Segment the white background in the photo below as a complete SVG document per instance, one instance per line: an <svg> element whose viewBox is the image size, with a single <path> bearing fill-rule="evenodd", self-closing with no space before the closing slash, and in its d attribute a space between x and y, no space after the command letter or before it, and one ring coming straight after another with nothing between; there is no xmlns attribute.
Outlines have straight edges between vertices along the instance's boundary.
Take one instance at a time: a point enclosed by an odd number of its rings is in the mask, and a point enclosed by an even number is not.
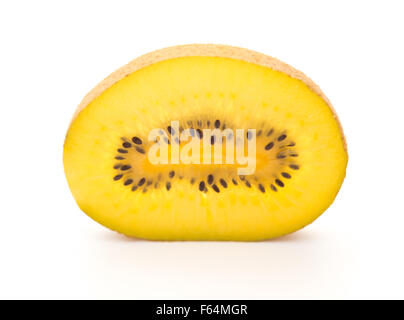
<svg viewBox="0 0 404 320"><path fill-rule="evenodd" d="M403 93L404 89L403 10L401 1L178 1L145 1L3 1L0 5L0 101L1 105L0 142L1 195L0 209L0 298L128 298L139 299L162 298L214 299L315 298L403 298L404 275L403 144ZM188 43L217 43L245 47L277 57L301 70L318 83L335 106L346 133L350 156L346 180L334 204L315 222L301 231L277 240L254 243L177 242L151 242L129 239L108 230L94 222L79 210L72 197L64 177L62 158L64 136L76 106L87 92L111 72L139 55L168 46Z"/></svg>

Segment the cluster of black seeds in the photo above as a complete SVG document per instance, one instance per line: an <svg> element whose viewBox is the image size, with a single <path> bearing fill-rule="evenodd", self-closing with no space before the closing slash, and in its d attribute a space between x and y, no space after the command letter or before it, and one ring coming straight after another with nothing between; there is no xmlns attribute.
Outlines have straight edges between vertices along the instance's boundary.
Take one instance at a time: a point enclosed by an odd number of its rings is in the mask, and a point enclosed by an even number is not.
<svg viewBox="0 0 404 320"><path fill-rule="evenodd" d="M176 175L175 171L171 171L167 173L167 183L160 183L163 178L160 174L156 181L142 177L136 180L129 176L133 169L130 164L125 163L126 158L130 152L135 152L142 156L146 154L142 139L136 136L130 139L122 138L123 142L117 149L117 154L114 159L120 161L112 167L117 171L113 178L114 181L123 181L123 186L129 186L132 191L140 190L144 193L153 188L156 189L163 187L168 191L172 189L173 179ZM274 178L270 183L259 182L257 177L253 176L235 176L227 179L219 177L216 178L213 174L207 175L206 179L200 180L197 184L198 190L205 193L210 189L218 194L223 190L227 189L231 182L235 187L244 185L248 188L255 187L263 193L269 190L276 192L281 188L285 187L285 181L292 178L291 173L285 170L280 172L279 176ZM275 129L260 129L256 131L256 137L262 137L267 139L264 148L265 151L272 150L278 142L280 151L276 155L277 159L282 160L290 157L295 159L299 155L292 149L296 144L290 141L285 143L287 136L285 132L276 136L273 135ZM187 121L186 124L190 130L191 136L203 139L203 132L201 128L211 127L224 130L226 125L217 119L213 121L207 120ZM168 145L173 141L179 144L180 142L173 127L166 126L169 136L163 139ZM299 170L299 165L294 163L286 164L288 169L295 170ZM253 137L253 133L247 130L246 137L250 141ZM191 177L189 181L192 186L198 181L195 177ZM211 140L212 145L216 143L216 137L212 135ZM180 126L180 132L184 129ZM182 179L182 175L177 178Z"/></svg>

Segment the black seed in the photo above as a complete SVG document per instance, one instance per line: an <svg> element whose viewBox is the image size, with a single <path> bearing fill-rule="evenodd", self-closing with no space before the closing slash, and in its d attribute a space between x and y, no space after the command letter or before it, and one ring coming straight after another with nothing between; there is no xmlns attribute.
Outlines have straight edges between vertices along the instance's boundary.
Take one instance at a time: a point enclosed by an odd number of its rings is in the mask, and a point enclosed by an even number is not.
<svg viewBox="0 0 404 320"><path fill-rule="evenodd" d="M227 188L227 186L228 186L226 181L224 179L220 179L220 181L221 185L225 188Z"/></svg>
<svg viewBox="0 0 404 320"><path fill-rule="evenodd" d="M245 176L239 176L240 180L244 181L245 180Z"/></svg>
<svg viewBox="0 0 404 320"><path fill-rule="evenodd" d="M167 191L169 191L171 188L171 184L172 183L168 182L167 181L166 186Z"/></svg>
<svg viewBox="0 0 404 320"><path fill-rule="evenodd" d="M197 122L197 126L201 127L202 125L202 121L198 120Z"/></svg>
<svg viewBox="0 0 404 320"><path fill-rule="evenodd" d="M287 137L286 134L284 134L280 135L277 139L278 141L282 141Z"/></svg>
<svg viewBox="0 0 404 320"><path fill-rule="evenodd" d="M248 131L246 135L247 139L250 140L252 139L253 135L254 134L250 131Z"/></svg>
<svg viewBox="0 0 404 320"><path fill-rule="evenodd" d="M277 189L272 183L271 186L270 186L273 191L277 192Z"/></svg>
<svg viewBox="0 0 404 320"><path fill-rule="evenodd" d="M204 191L205 189L205 185L204 181L201 181L199 185L199 189L200 191Z"/></svg>
<svg viewBox="0 0 404 320"><path fill-rule="evenodd" d="M215 192L219 193L220 191L220 190L215 183L214 185L213 183L212 187Z"/></svg>
<svg viewBox="0 0 404 320"><path fill-rule="evenodd" d="M137 137L133 137L132 139L133 143L137 144L138 145L142 144L142 140L141 139Z"/></svg>
<svg viewBox="0 0 404 320"><path fill-rule="evenodd" d="M146 186L150 186L153 182L154 181L147 181L147 182Z"/></svg>
<svg viewBox="0 0 404 320"><path fill-rule="evenodd" d="M208 176L207 180L208 184L212 184L214 179L213 175L211 174L209 175Z"/></svg>
<svg viewBox="0 0 404 320"><path fill-rule="evenodd" d="M147 180L145 178L141 178L138 183L138 186L142 186L145 182Z"/></svg>
<svg viewBox="0 0 404 320"><path fill-rule="evenodd" d="M197 134L198 132L198 137L201 138L203 137L203 131L202 130L198 128L197 130L196 128Z"/></svg>
<svg viewBox="0 0 404 320"><path fill-rule="evenodd" d="M164 137L163 139L166 144L170 144L170 142L167 137Z"/></svg>
<svg viewBox="0 0 404 320"><path fill-rule="evenodd" d="M210 124L210 121L208 119L207 121L207 125L209 128Z"/></svg>
<svg viewBox="0 0 404 320"><path fill-rule="evenodd" d="M129 165L123 165L121 168L122 171L125 171L131 169L131 166Z"/></svg>
<svg viewBox="0 0 404 320"><path fill-rule="evenodd" d="M120 174L113 177L115 178L112 178L116 181L122 178L123 176L124 175Z"/></svg>
<svg viewBox="0 0 404 320"><path fill-rule="evenodd" d="M284 187L284 183L279 179L275 179L275 183L279 186L282 187Z"/></svg>
<svg viewBox="0 0 404 320"><path fill-rule="evenodd" d="M121 149L121 148L117 150L119 153L128 153L128 151L124 149Z"/></svg>
<svg viewBox="0 0 404 320"><path fill-rule="evenodd" d="M245 183L248 188L252 187L251 186L251 183L250 185L249 181L246 180Z"/></svg>
<svg viewBox="0 0 404 320"><path fill-rule="evenodd" d="M215 136L211 136L211 143L212 145L216 143L214 142L216 141Z"/></svg>
<svg viewBox="0 0 404 320"><path fill-rule="evenodd" d="M138 187L135 185L131 188L132 191L136 191Z"/></svg>
<svg viewBox="0 0 404 320"><path fill-rule="evenodd" d="M121 166L121 164L116 164L116 166L115 164L113 168L115 169L119 169Z"/></svg>
<svg viewBox="0 0 404 320"><path fill-rule="evenodd" d="M269 143L265 146L265 150L269 150L275 145L273 144L275 143L271 142Z"/></svg>
<svg viewBox="0 0 404 320"><path fill-rule="evenodd" d="M290 168L294 170L298 170L299 168L299 166L294 164L289 165Z"/></svg>
<svg viewBox="0 0 404 320"><path fill-rule="evenodd" d="M282 172L281 175L285 178L290 179L291 177L291 175L290 174L286 172Z"/></svg>
<svg viewBox="0 0 404 320"><path fill-rule="evenodd" d="M232 181L234 185L238 185L237 181L233 178Z"/></svg>
<svg viewBox="0 0 404 320"><path fill-rule="evenodd" d="M262 130L259 130L257 133L257 137L258 137L262 134Z"/></svg>
<svg viewBox="0 0 404 320"><path fill-rule="evenodd" d="M147 188L144 188L142 192L142 193L146 193L147 192Z"/></svg>
<svg viewBox="0 0 404 320"><path fill-rule="evenodd" d="M214 124L215 128L219 128L220 126L220 120L216 120Z"/></svg>
<svg viewBox="0 0 404 320"><path fill-rule="evenodd" d="M173 178L175 175L175 171L170 171L169 174L169 178Z"/></svg>
<svg viewBox="0 0 404 320"><path fill-rule="evenodd" d="M278 159L282 159L286 158L286 155L282 153L278 153L277 156Z"/></svg>
<svg viewBox="0 0 404 320"><path fill-rule="evenodd" d="M131 179L127 179L124 183L125 186L132 184L133 180Z"/></svg>
<svg viewBox="0 0 404 320"><path fill-rule="evenodd" d="M291 147L296 145L294 144L296 143L292 142L287 145L287 146Z"/></svg>
<svg viewBox="0 0 404 320"><path fill-rule="evenodd" d="M121 145L125 148L130 148L131 147L131 143L127 142L125 142Z"/></svg>
<svg viewBox="0 0 404 320"><path fill-rule="evenodd" d="M298 154L294 153L290 154L290 157L298 157Z"/></svg>
<svg viewBox="0 0 404 320"><path fill-rule="evenodd" d="M227 127L226 126L224 123L222 126L222 130L223 130Z"/></svg>
<svg viewBox="0 0 404 320"><path fill-rule="evenodd" d="M265 193L265 189L263 185L261 184L258 185L260 191L264 193Z"/></svg>
<svg viewBox="0 0 404 320"><path fill-rule="evenodd" d="M136 145L136 149L139 153L144 154L145 154L145 150L141 147L137 147Z"/></svg>
<svg viewBox="0 0 404 320"><path fill-rule="evenodd" d="M125 158L120 156L116 156L115 159L118 160L124 160Z"/></svg>
<svg viewBox="0 0 404 320"><path fill-rule="evenodd" d="M175 130L170 126L169 127L168 125L167 130L171 135L174 135L175 134Z"/></svg>
<svg viewBox="0 0 404 320"><path fill-rule="evenodd" d="M191 178L190 183L193 184L195 183L195 178Z"/></svg>
<svg viewBox="0 0 404 320"><path fill-rule="evenodd" d="M267 136L267 137L271 135L272 134L274 130L272 129L268 131Z"/></svg>

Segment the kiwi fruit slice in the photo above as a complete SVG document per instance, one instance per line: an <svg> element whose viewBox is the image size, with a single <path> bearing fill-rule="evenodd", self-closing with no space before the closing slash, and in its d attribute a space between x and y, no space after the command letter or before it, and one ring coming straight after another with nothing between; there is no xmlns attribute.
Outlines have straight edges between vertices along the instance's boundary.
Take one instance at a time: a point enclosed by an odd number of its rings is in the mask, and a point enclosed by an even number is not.
<svg viewBox="0 0 404 320"><path fill-rule="evenodd" d="M64 145L64 166L68 184L79 207L94 220L111 229L132 237L159 240L226 240L249 241L273 238L293 232L314 221L334 200L344 180L348 157L346 144L341 125L329 101L317 85L302 73L274 58L245 49L219 45L187 45L167 48L141 56L113 73L92 90L79 105L68 130ZM233 138L235 147L240 146L240 159L255 160L254 168L247 173L243 171L250 163L225 161L227 138ZM152 161L151 154L154 149L156 157L166 152L166 161ZM204 159L211 160L218 154L223 155L222 161L203 161L206 152L212 152ZM177 154L193 155L190 161L178 161ZM247 155L247 144L255 145L255 151ZM201 142L192 145L189 141Z"/></svg>

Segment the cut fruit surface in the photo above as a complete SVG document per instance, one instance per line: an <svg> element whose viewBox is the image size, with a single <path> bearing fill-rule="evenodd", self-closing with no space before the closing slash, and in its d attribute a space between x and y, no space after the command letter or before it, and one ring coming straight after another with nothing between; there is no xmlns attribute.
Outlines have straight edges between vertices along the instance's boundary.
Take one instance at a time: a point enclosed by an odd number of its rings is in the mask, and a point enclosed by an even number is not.
<svg viewBox="0 0 404 320"><path fill-rule="evenodd" d="M164 49L141 57L115 72L86 96L78 108L67 134L64 147L64 167L69 186L80 208L93 219L107 227L129 236L159 240L260 240L280 236L297 230L312 222L332 203L344 179L348 156L343 133L337 117L328 100L317 86L306 76L280 61L252 51L227 46L205 45L191 45ZM239 168L254 168L249 172L240 173ZM167 161L153 162L153 155ZM229 153L233 158L233 162L226 160ZM236 150L225 149L232 144Z"/></svg>

